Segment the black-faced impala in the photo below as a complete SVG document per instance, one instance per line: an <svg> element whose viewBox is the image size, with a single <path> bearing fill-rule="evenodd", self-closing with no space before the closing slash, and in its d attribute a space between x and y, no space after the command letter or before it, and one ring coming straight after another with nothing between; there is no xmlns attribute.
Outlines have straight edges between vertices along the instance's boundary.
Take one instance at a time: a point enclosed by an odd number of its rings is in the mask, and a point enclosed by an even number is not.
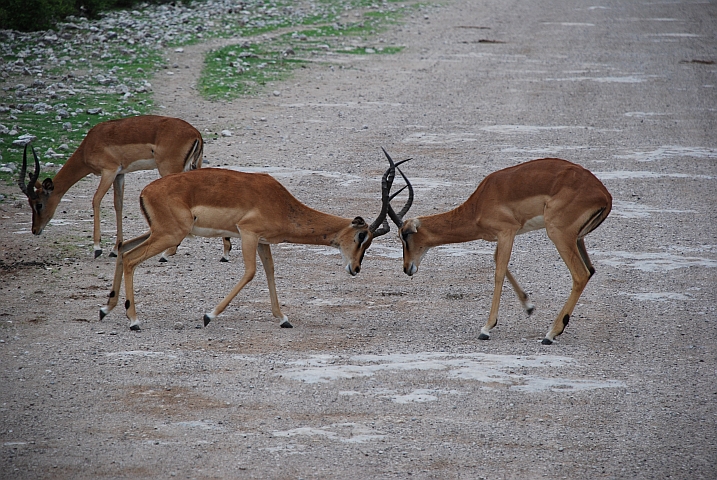
<svg viewBox="0 0 717 480"><path fill-rule="evenodd" d="M63 196L78 181L90 174L102 176L92 201L94 217L93 241L95 258L101 255L100 204L110 187L114 185L114 205L116 216L117 233L115 246L110 256L116 256L117 247L122 240L122 220L124 175L135 171L157 169L161 176L200 168L202 164L203 140L199 131L184 120L168 117L147 115L131 117L99 123L90 130L77 149L53 178L38 182L40 171L39 160L33 149L35 161L35 172L30 175L29 183L25 185L27 166L27 145L24 152L22 169L18 182L21 189L27 196L32 210L32 233L39 236L53 216ZM225 237L223 261L227 260L231 245ZM176 248L164 253L161 260L166 261L166 255L174 255Z"/></svg>
<svg viewBox="0 0 717 480"><path fill-rule="evenodd" d="M534 306L508 269L508 265L515 236L527 232L544 228L571 273L573 281L570 296L542 341L543 344L551 344L564 330L580 296L595 271L585 248L584 237L598 227L611 211L612 197L603 184L590 172L581 166L556 158L546 158L527 162L492 173L485 178L465 203L445 213L403 220L404 211L397 213L389 206L389 215L399 229L399 236L403 246L403 270L410 277L417 272L422 258L431 247L480 239L497 243L495 254L495 284L488 322L482 327L479 339L488 341L491 329L496 326L501 293L505 277L509 280L527 314L533 313ZM399 168L402 176L411 190L410 184Z"/></svg>
<svg viewBox="0 0 717 480"><path fill-rule="evenodd" d="M164 177L149 184L140 195L140 207L150 227L150 231L120 245L112 288L107 305L100 310L100 320L117 305L120 286L124 275L126 300L125 306L131 329L139 330L139 321L136 314L133 287L133 273L139 264L164 250L178 245L188 235L207 237L240 237L242 254L245 269L242 277L227 296L210 312L204 315L205 326L222 312L232 300L255 275L257 251L266 273L273 315L280 320L280 326L288 329L292 326L281 310L276 291L273 260L269 244L291 243L334 246L341 250L347 273L353 276L359 272L365 251L376 237L388 233L389 228L386 217L390 199L389 194L394 177L395 166L392 161L382 180L382 209L376 220L370 226L360 216L350 219L323 213L306 206L289 193L283 185L267 174L241 172L216 168L207 168Z"/></svg>

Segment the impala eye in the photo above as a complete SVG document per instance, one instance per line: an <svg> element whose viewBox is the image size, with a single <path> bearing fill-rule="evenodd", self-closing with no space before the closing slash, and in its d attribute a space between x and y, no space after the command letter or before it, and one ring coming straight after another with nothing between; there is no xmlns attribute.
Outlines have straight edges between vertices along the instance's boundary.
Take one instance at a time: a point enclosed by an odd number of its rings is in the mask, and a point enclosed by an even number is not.
<svg viewBox="0 0 717 480"><path fill-rule="evenodd" d="M358 238L359 244L363 244L366 239L367 235L367 233L365 232L361 232L360 234L359 232Z"/></svg>
<svg viewBox="0 0 717 480"><path fill-rule="evenodd" d="M38 203L38 204L35 205L35 208L38 213L40 212L43 207L43 205Z"/></svg>

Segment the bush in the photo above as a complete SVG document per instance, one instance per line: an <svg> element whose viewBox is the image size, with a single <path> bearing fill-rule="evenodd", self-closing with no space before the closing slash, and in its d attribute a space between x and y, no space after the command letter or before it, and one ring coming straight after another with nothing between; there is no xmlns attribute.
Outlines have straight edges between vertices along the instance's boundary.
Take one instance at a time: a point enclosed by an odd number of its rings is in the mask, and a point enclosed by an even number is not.
<svg viewBox="0 0 717 480"><path fill-rule="evenodd" d="M57 22L70 15L78 15L91 18L95 18L103 11L115 8L132 8L140 0L1 0L0 5L0 29L10 29L24 31L45 30L50 28ZM149 3L167 3L173 0L149 0Z"/></svg>
<svg viewBox="0 0 717 480"><path fill-rule="evenodd" d="M76 12L75 0L4 0L0 5L0 28L27 31L48 29L56 22L61 19Z"/></svg>

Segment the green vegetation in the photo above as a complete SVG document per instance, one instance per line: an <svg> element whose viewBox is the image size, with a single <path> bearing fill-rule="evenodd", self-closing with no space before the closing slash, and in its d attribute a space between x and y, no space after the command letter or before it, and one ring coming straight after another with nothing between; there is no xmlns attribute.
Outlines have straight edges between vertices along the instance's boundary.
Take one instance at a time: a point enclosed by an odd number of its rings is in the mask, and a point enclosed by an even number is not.
<svg viewBox="0 0 717 480"><path fill-rule="evenodd" d="M199 83L199 92L209 100L229 100L240 96L263 93L267 84L287 79L294 68L331 54L394 54L404 47L383 44L376 36L398 22L401 17L426 5L407 0L348 0L278 1L246 0L234 8L209 2L163 4L160 0L144 4L140 11L110 11L98 22L70 16L52 30L30 33L0 31L0 140L0 164L14 164L14 172L0 172L0 180L16 182L17 165L22 160L22 147L11 145L22 134L36 135L33 145L43 162L62 164L77 147L91 127L105 120L154 112L150 81L157 71L166 65L163 49L180 47L213 38L241 37L250 40L240 45L223 47L208 53ZM107 5L134 5L134 0L106 0ZM43 175L51 173L43 166ZM56 0L36 0L47 3ZM106 1L96 0L96 6Z"/></svg>

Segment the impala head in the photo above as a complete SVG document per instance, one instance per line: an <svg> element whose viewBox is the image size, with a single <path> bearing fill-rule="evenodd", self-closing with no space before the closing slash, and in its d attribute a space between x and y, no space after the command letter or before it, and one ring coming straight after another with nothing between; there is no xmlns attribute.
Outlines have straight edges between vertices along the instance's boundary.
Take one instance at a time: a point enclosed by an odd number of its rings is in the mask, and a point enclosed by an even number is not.
<svg viewBox="0 0 717 480"><path fill-rule="evenodd" d="M410 182L398 166L401 162L395 166L403 178L409 193L407 202L397 214L393 209L389 203L388 208L388 215L399 229L399 237L403 246L403 269L406 274L410 276L416 273L423 257L430 247L423 240L423 233L420 229L420 220L416 218L405 220L403 219L406 214L412 205L414 194L413 188ZM400 191L389 198L394 198Z"/></svg>
<svg viewBox="0 0 717 480"><path fill-rule="evenodd" d="M27 169L27 144L24 150L22 167L18 181L18 185L22 191L27 197L32 210L32 233L36 235L40 235L47 224L52 218L56 209L58 202L50 196L54 188L53 181L49 178L45 179L41 185L38 181L40 170L39 158L32 147L31 147L35 162L35 172L29 175L29 182L25 185L25 177Z"/></svg>
<svg viewBox="0 0 717 480"><path fill-rule="evenodd" d="M394 163L390 156L383 150L387 157L390 165L382 177L382 210L372 224L368 225L361 216L354 218L350 226L346 228L337 236L336 243L340 249L346 265L345 269L350 275L354 276L359 273L365 253L374 238L384 235L390 231L387 218L390 207L390 202L400 191L390 197L390 192L395 176L395 171L398 165L409 160L409 159Z"/></svg>

